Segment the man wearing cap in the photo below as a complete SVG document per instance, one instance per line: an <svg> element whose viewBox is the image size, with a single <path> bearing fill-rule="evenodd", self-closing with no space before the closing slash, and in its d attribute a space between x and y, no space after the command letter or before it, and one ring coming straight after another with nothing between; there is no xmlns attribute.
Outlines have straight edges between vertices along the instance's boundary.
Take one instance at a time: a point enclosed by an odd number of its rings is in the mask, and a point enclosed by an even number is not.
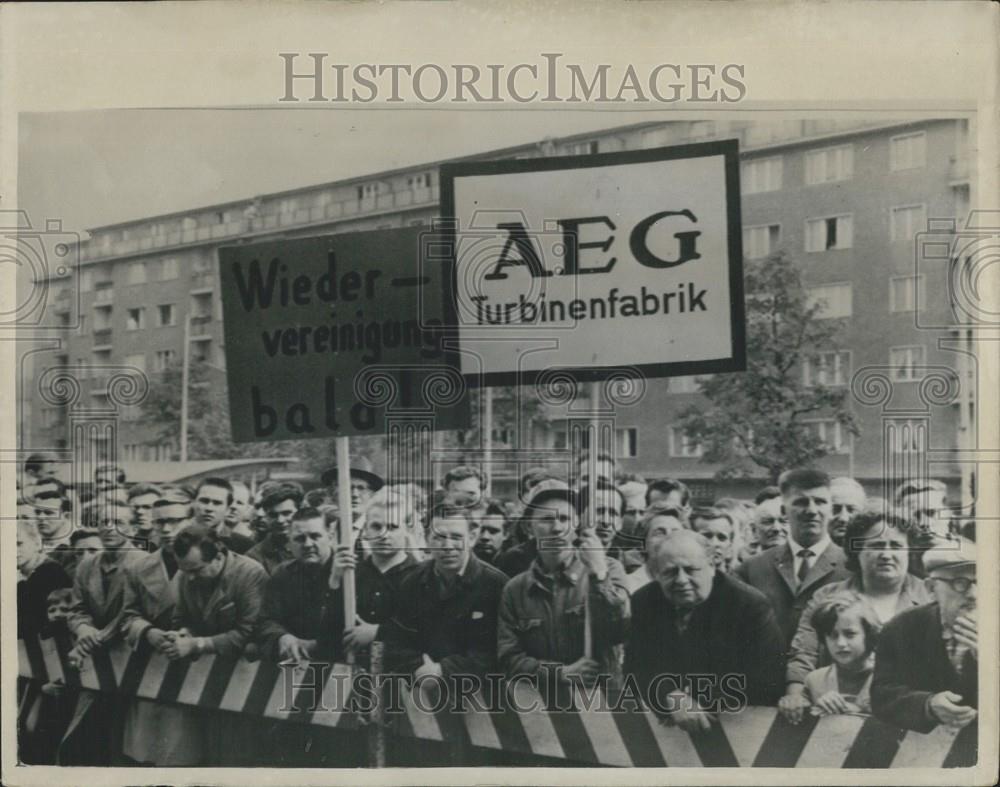
<svg viewBox="0 0 1000 787"><path fill-rule="evenodd" d="M617 561L606 557L604 546L593 531L588 530L578 539L577 498L575 492L560 480L546 480L531 489L526 512L538 549L537 557L528 569L512 579L505 587L500 602L498 636L498 651L501 664L509 677L521 674L535 675L541 686L551 688L577 679L591 685L602 675L614 676L618 673L615 646L624 640L629 616L629 603L624 570ZM585 627L588 605L592 639L592 653L585 653Z"/></svg>
<svg viewBox="0 0 1000 787"><path fill-rule="evenodd" d="M288 536L293 516L302 504L303 492L301 486L296 483L283 483L271 488L261 502L268 518L269 532L264 539L246 552L246 556L261 563L268 575L272 575L280 565L293 557L292 553L288 545Z"/></svg>
<svg viewBox="0 0 1000 787"><path fill-rule="evenodd" d="M871 688L872 707L876 717L895 726L927 733L940 724L956 728L964 727L976 719L978 712L978 642L976 560L975 543L964 540L949 540L923 554L923 565L927 575L925 581L936 601L899 614L883 628L876 651L875 670Z"/></svg>

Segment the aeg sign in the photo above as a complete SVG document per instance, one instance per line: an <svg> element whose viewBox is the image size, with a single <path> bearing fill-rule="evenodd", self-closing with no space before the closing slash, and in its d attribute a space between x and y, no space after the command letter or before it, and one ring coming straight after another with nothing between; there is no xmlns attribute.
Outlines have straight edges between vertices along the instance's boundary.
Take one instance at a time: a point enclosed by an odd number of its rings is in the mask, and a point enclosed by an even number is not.
<svg viewBox="0 0 1000 787"><path fill-rule="evenodd" d="M745 361L738 148L735 140L661 149L571 157L452 164L441 167L442 213L448 226L442 248L451 272L450 318L457 324L463 374L485 374L488 385L531 381L539 372L556 366L573 370L579 379L602 379L605 369L633 366L646 376L669 376L743 370Z"/></svg>

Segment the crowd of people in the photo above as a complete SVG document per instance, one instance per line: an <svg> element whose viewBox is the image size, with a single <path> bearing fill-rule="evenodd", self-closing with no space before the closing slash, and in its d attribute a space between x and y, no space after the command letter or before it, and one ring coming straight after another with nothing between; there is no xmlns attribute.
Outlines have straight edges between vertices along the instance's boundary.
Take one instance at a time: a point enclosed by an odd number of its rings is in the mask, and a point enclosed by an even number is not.
<svg viewBox="0 0 1000 787"><path fill-rule="evenodd" d="M67 664L79 668L96 650L124 643L180 662L208 654L279 662L365 662L376 642L384 656L382 669L441 692L457 681L503 675L508 682L527 680L549 699L575 684L630 697L668 723L698 736L746 705L772 705L794 725L811 715L869 714L898 727L926 732L941 724L961 728L976 719L978 663L975 532L951 524L943 482L919 479L900 486L892 500L868 498L859 482L806 468L791 469L749 501L724 497L699 507L682 481L617 473L611 456L582 456L571 480L540 467L523 474L516 500L490 499L482 470L470 465L453 468L431 494L415 483L388 483L365 466L350 468L351 527L340 527L336 468L308 492L295 482L268 482L253 490L239 480L205 477L194 486L129 484L120 467L98 467L91 499L83 503L37 458L28 462L19 491L17 545L19 638L63 637L70 648ZM42 709L22 717L19 756L28 763L186 765L363 765L363 748L319 726L289 724L132 697L94 694L83 704L64 687L50 686ZM357 617L344 619L346 582L354 584Z"/></svg>

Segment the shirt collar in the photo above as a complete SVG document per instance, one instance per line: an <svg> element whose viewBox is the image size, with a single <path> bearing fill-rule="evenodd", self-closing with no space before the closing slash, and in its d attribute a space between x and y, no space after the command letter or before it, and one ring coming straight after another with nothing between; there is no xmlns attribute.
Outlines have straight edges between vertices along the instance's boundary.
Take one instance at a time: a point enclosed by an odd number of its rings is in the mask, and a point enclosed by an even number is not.
<svg viewBox="0 0 1000 787"><path fill-rule="evenodd" d="M394 569L408 563L411 557L406 551L400 551L384 569L380 569L376 564L373 558L370 555L365 562L369 564L374 571L380 574L385 575L389 573Z"/></svg>
<svg viewBox="0 0 1000 787"><path fill-rule="evenodd" d="M547 573L541 561L541 557L536 557L532 565L532 574L535 582L547 588L555 580L562 580L570 584L576 584L584 574L578 553L575 549L566 563L553 573Z"/></svg>
<svg viewBox="0 0 1000 787"><path fill-rule="evenodd" d="M788 545L792 552L793 557L797 558L800 551L806 548L813 552L813 558L817 558L824 553L827 547L832 543L828 533L824 532L823 537L815 544L809 547L804 547L796 542L789 532L788 539Z"/></svg>

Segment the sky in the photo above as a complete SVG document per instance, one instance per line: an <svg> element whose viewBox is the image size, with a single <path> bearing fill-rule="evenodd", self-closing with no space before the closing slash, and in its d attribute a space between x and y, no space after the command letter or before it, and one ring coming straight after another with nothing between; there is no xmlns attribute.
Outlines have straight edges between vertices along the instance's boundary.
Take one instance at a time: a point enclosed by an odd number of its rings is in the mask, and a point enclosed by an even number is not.
<svg viewBox="0 0 1000 787"><path fill-rule="evenodd" d="M471 110L445 111L434 109L244 109L117 110L21 114L18 126L18 202L36 228L49 219L62 219L64 229L79 232L90 228L395 168L487 151L491 149L643 121L667 119L670 113L629 113L602 111Z"/></svg>

